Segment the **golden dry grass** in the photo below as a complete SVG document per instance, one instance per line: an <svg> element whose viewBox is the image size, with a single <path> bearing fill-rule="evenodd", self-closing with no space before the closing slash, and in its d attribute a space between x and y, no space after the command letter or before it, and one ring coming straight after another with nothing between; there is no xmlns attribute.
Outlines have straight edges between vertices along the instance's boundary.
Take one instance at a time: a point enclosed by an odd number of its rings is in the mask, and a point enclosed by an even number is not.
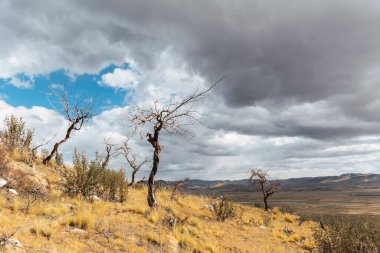
<svg viewBox="0 0 380 253"><path fill-rule="evenodd" d="M171 192L163 189L157 189L158 208L150 209L146 202L147 188L142 186L129 189L128 197L126 203L112 203L101 201L91 203L79 198L70 198L62 196L59 186L61 179L58 172L60 168L38 164L34 169L41 178L46 178L46 183L49 194L48 200L39 200L31 204L27 211L27 200L19 196L10 196L13 201L7 201L4 190L0 195L0 235L10 234L17 230L14 236L28 249L44 249L54 253L99 252L134 252L138 253L149 252L212 252L216 253L231 252L258 252L262 253L271 252L306 252L315 247L311 235L311 229L315 224L309 220L298 227L299 217L287 213L283 214L277 209L266 212L258 208L246 206L240 206L243 215L221 222L217 221L213 213L206 207L213 201L208 197L188 195L171 200ZM169 222L174 216L176 220L176 226L170 226ZM292 234L285 234L284 228L291 230ZM14 167L19 166L19 163L14 163Z"/></svg>
<svg viewBox="0 0 380 253"><path fill-rule="evenodd" d="M170 202L170 192L163 190L158 190L157 195L159 207L151 210L147 207L146 198L146 188L130 189L127 203L87 202L79 198L60 198L54 197L49 201L36 201L31 207L29 213L22 211L24 203L21 198L15 199L14 203L6 203L6 200L1 199L0 219L2 223L0 233L9 233L20 227L15 237L28 248L44 248L52 252L176 252L247 252L305 252L314 246L311 237L312 222L305 222L299 227L296 221L299 217L288 214L284 214L277 210L266 212L258 208L243 206L243 215L239 218L228 219L224 222L218 222L206 206L212 201L206 197L196 196L186 196ZM165 221L173 215L179 219L173 229ZM84 233L71 233L69 227L74 227L84 229ZM294 232L290 235L286 235L283 230L286 227ZM269 222L263 221L263 217L270 218Z"/></svg>

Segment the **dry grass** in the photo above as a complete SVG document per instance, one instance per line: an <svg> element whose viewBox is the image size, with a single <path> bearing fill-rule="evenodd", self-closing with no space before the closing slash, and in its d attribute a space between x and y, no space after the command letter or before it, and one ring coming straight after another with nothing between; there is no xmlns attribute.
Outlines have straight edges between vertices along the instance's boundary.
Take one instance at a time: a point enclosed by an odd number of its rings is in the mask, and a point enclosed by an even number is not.
<svg viewBox="0 0 380 253"><path fill-rule="evenodd" d="M60 180L50 167L40 165L35 168L46 176L51 183L49 201L38 200L31 205L29 212L23 211L26 203L22 198L15 198L12 204L0 195L0 218L1 222L0 233L9 233L20 227L14 236L25 246L31 248L42 248L47 249L51 252L69 253L82 252L173 252L174 248L181 252L215 252L219 253L228 252L302 252L306 249L312 249L314 245L311 235L312 222L305 222L299 227L297 223L297 216L282 213L277 209L267 212L255 207L241 206L242 215L220 222L216 220L215 215L206 207L213 201L206 197L191 195L170 200L171 191L161 189L157 190L158 208L149 209L146 202L147 188L143 187L130 188L127 203L109 203L101 201L90 203L80 198L69 198L61 197L59 190L56 186ZM175 217L178 222L173 228L164 221L169 217ZM81 233L74 233L68 232L70 227L81 228L87 232ZM287 236L283 230L285 226L295 232Z"/></svg>

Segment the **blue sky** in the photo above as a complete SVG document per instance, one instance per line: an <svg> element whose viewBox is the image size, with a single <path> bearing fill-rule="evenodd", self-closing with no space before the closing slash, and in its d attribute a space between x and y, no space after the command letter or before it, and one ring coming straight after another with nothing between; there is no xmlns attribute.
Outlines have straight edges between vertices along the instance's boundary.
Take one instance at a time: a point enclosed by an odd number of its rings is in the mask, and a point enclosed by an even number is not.
<svg viewBox="0 0 380 253"><path fill-rule="evenodd" d="M51 105L55 106L54 99L50 94L52 92L60 92L64 84L67 93L71 96L80 97L78 99L95 98L94 114L98 114L105 110L108 110L114 107L120 107L125 105L128 101L125 100L126 94L134 92L132 90L116 89L103 83L101 78L104 74L112 72L117 68L122 69L128 69L128 64L126 63L119 66L112 64L101 70L96 74L79 74L71 75L68 71L61 69L42 75L42 74L29 77L22 73L15 75L18 80L31 83L32 87L25 88L15 87L11 82L11 78L0 79L1 94L5 94L5 101L12 106L24 106L29 108L33 106L39 106L53 109Z"/></svg>

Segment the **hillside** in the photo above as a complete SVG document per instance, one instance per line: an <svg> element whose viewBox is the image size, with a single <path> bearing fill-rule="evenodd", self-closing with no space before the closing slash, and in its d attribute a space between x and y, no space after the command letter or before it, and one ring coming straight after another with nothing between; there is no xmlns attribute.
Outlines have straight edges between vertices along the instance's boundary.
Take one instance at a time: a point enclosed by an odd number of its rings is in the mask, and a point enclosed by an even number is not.
<svg viewBox="0 0 380 253"><path fill-rule="evenodd" d="M63 195L59 190L59 182L58 169L37 164L33 169L26 164L11 162L12 171L23 170L33 179L48 190L48 199L32 201L25 196L11 194L5 186L1 188L0 203L0 243L7 252L123 252L280 252L307 252L314 246L311 237L311 229L315 223L307 221L299 225L299 217L289 214L284 214L275 209L269 212L265 212L261 209L246 206L234 205L238 213L235 217L223 221L218 221L209 205L216 201L206 197L189 195L176 197L173 201L170 197L171 193L169 189L157 189L159 207L149 210L146 200L147 190L145 186L139 185L128 190L128 196L125 203L117 203L100 200L90 202L80 198L70 198ZM26 209L29 201L30 207Z"/></svg>
<svg viewBox="0 0 380 253"><path fill-rule="evenodd" d="M380 174L343 174L339 176L309 177L284 179L280 180L281 188L282 191L304 191L327 190L343 190L366 189L378 189L380 184ZM190 180L186 187L187 191L198 192L196 191L207 192L217 192L248 191L252 191L253 189L249 184L248 178L243 180L209 180L211 181L203 180ZM161 180L161 184L167 184L169 183Z"/></svg>

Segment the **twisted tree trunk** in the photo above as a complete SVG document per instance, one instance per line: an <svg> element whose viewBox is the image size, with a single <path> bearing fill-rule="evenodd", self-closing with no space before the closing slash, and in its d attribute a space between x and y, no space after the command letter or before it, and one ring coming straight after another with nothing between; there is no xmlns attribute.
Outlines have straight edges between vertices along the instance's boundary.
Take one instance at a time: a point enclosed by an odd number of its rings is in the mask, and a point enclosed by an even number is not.
<svg viewBox="0 0 380 253"><path fill-rule="evenodd" d="M268 207L267 200L269 196L264 195L264 207L265 211L268 211Z"/></svg>
<svg viewBox="0 0 380 253"><path fill-rule="evenodd" d="M51 151L50 155L49 155L43 160L43 164L48 164L50 160L54 157L58 150L59 146L67 141L70 137L70 135L75 126L75 124L78 122L73 122L69 127L67 130L65 138L59 142L55 143L55 144L52 151Z"/></svg>
<svg viewBox="0 0 380 253"><path fill-rule="evenodd" d="M162 148L158 140L159 132L161 129L162 125L160 122L159 124L155 126L155 131L153 137L149 132L148 135L148 140L151 144L154 149L153 162L152 169L149 176L148 183L148 193L147 197L148 205L151 207L155 206L157 202L155 196L155 176L157 172L159 166L160 154Z"/></svg>
<svg viewBox="0 0 380 253"><path fill-rule="evenodd" d="M133 170L131 177L131 183L130 181L129 186L133 186L135 182L135 175L137 172L137 170Z"/></svg>

